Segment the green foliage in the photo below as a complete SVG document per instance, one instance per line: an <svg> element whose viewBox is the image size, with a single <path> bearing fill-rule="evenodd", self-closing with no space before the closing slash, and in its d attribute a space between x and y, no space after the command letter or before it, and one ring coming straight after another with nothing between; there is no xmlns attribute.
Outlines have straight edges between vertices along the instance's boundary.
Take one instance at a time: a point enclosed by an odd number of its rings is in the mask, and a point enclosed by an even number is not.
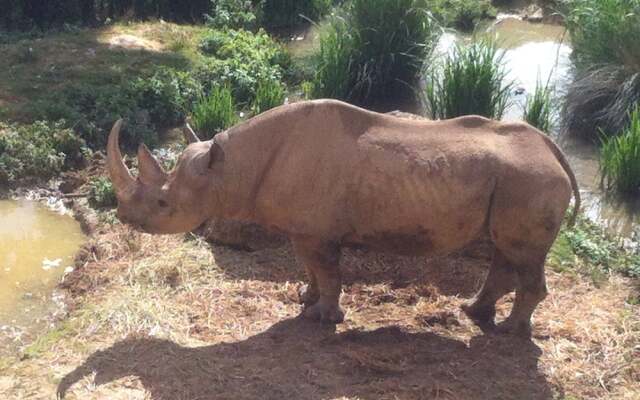
<svg viewBox="0 0 640 400"><path fill-rule="evenodd" d="M0 124L0 183L7 184L31 177L47 179L60 172L66 166L72 165L82 159L82 154L84 142L75 135L73 131L64 128L64 122L53 123L37 122L30 125L12 125Z"/></svg>
<svg viewBox="0 0 640 400"><path fill-rule="evenodd" d="M567 0L568 12L565 19L567 27L571 34L571 39L574 50L574 57L579 67L589 67L593 65L602 63L624 65L636 71L640 71L640 44L637 39L640 35L640 0Z"/></svg>
<svg viewBox="0 0 640 400"><path fill-rule="evenodd" d="M259 83L256 92L256 96L253 103L252 108L253 113L256 115L283 104L285 99L285 87L278 81L263 81Z"/></svg>
<svg viewBox="0 0 640 400"><path fill-rule="evenodd" d="M566 25L570 33L573 47L573 57L577 67L577 71L574 81L568 88L563 112L565 128L572 133L596 140L601 130L615 135L629 124L628 115L640 102L640 43L637 39L640 35L640 0L564 0L564 5Z"/></svg>
<svg viewBox="0 0 640 400"><path fill-rule="evenodd" d="M495 18L497 14L497 10L493 6L490 0L427 0L430 9L444 26L451 26L459 29L468 31L473 30L482 19L491 18Z"/></svg>
<svg viewBox="0 0 640 400"><path fill-rule="evenodd" d="M435 68L428 74L425 100L431 117L435 119L446 119L473 114L495 119L501 119L509 103L510 95L513 83L506 81L507 73L503 62L504 52L499 50L495 42L488 40L481 40L468 45L457 45L453 52L447 56L440 68Z"/></svg>
<svg viewBox="0 0 640 400"><path fill-rule="evenodd" d="M235 113L235 105L231 91L225 87L214 87L211 91L208 96L201 98L195 106L191 118L194 128L202 137L211 138L217 133L233 125L237 121L237 117Z"/></svg>
<svg viewBox="0 0 640 400"><path fill-rule="evenodd" d="M603 183L605 183L609 189L614 189L620 192L630 194L636 194L640 189L640 106L631 113L630 120L630 126L618 136L607 137L603 135L600 160L600 170Z"/></svg>
<svg viewBox="0 0 640 400"><path fill-rule="evenodd" d="M549 133L553 122L553 114L551 102L552 98L552 90L547 86L542 84L541 80L538 80L533 96L528 97L526 102L523 116L523 120L542 131L542 132Z"/></svg>
<svg viewBox="0 0 640 400"><path fill-rule="evenodd" d="M216 29L236 29L253 30L257 25L257 18L255 12L255 8L251 0L211 0L211 15L206 15L206 21L209 26Z"/></svg>
<svg viewBox="0 0 640 400"><path fill-rule="evenodd" d="M640 277L640 254L624 249L620 243L607 234L603 228L585 218L578 218L576 225L571 228L563 228L550 252L549 259L551 266L560 271L576 271L591 276L596 284L606 273L615 272L632 277Z"/></svg>
<svg viewBox="0 0 640 400"><path fill-rule="evenodd" d="M262 0L262 23L269 28L275 28L292 27L306 20L316 21L321 17L329 12L332 6L333 0Z"/></svg>
<svg viewBox="0 0 640 400"><path fill-rule="evenodd" d="M312 92L315 97L333 97L364 105L406 92L414 85L425 60L435 44L439 32L435 27L430 15L421 4L421 0L354 0L345 6L344 15L336 17L332 20L326 32L321 35L320 51L316 58L316 72L313 82L314 87Z"/></svg>
<svg viewBox="0 0 640 400"><path fill-rule="evenodd" d="M113 86L99 86L71 85L60 91L52 93L33 103L31 113L38 118L50 120L65 119L72 122L76 131L93 148L101 148L105 145L107 136L114 122L119 118L124 118L127 122L122 138L125 145L131 147L141 142L154 145L158 139L155 130L161 127L178 124L183 121L186 114L202 91L201 85L186 72L162 68L148 78L138 78L122 82Z"/></svg>
<svg viewBox="0 0 640 400"><path fill-rule="evenodd" d="M109 208L117 206L117 200L113 186L110 179L106 177L98 177L91 180L89 184L89 189L88 200L90 205L95 208Z"/></svg>
<svg viewBox="0 0 640 400"><path fill-rule="evenodd" d="M213 86L224 85L231 88L237 101L244 104L251 102L254 97L258 82L271 80L278 81L282 79L285 68L290 61L284 49L262 30L256 33L242 30L214 31L207 34L201 41L200 48L203 53L209 56L195 71L195 75L207 90Z"/></svg>

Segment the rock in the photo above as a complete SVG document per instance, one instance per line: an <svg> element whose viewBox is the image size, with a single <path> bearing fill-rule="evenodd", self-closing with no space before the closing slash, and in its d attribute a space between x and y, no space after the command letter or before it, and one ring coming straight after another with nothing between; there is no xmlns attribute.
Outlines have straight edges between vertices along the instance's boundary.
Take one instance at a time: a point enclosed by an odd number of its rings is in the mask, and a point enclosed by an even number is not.
<svg viewBox="0 0 640 400"><path fill-rule="evenodd" d="M250 251L255 251L267 248L277 248L286 244L287 240L286 236L270 232L258 225L250 223L245 223L233 221L223 221L209 220L195 231L210 242Z"/></svg>
<svg viewBox="0 0 640 400"><path fill-rule="evenodd" d="M531 22L538 23L543 22L544 17L544 13L543 9L539 6L535 4L531 4L523 10L522 16L523 20Z"/></svg>

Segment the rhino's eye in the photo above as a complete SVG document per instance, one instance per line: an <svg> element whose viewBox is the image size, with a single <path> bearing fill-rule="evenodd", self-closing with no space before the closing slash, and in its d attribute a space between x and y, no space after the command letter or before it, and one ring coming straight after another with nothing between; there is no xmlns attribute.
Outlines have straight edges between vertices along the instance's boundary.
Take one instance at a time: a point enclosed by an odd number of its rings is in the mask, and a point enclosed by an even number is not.
<svg viewBox="0 0 640 400"><path fill-rule="evenodd" d="M165 208L163 207L168 207L168 203L166 201L162 200L158 200L158 204L159 206Z"/></svg>

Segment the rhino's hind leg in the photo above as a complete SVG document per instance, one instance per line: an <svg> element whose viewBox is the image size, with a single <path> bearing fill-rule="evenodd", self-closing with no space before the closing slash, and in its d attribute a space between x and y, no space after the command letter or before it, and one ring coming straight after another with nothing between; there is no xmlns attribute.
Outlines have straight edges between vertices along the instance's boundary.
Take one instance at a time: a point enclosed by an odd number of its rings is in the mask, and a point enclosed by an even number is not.
<svg viewBox="0 0 640 400"><path fill-rule="evenodd" d="M498 249L495 248L491 266L482 288L470 305L462 305L462 310L485 332L490 330L495 327L494 319L496 312L495 304L501 297L514 290L517 283L517 274L508 261Z"/></svg>
<svg viewBox="0 0 640 400"><path fill-rule="evenodd" d="M310 284L304 296L305 308L303 315L308 318L331 323L339 323L343 321L344 315L339 306L339 300L341 289L341 277L339 267L340 250L338 246L318 240L305 238L294 238L292 241L296 255L300 263L304 264L310 276ZM311 303L317 295L317 301Z"/></svg>
<svg viewBox="0 0 640 400"><path fill-rule="evenodd" d="M544 257L543 261L516 268L519 280L519 284L516 290L516 296L513 308L511 313L507 319L499 324L497 328L499 332L514 334L523 337L530 338L532 333L531 322L531 317L536 307L547 295L547 290L544 272Z"/></svg>

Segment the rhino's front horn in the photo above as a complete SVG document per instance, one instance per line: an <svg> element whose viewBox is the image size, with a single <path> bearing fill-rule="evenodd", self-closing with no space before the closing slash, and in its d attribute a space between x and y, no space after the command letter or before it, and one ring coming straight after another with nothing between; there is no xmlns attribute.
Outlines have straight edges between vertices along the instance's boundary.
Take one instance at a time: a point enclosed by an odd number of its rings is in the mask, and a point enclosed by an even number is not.
<svg viewBox="0 0 640 400"><path fill-rule="evenodd" d="M188 122L187 122L183 128L183 133L185 138L189 144L193 143L200 142L200 140L197 135L193 130Z"/></svg>
<svg viewBox="0 0 640 400"><path fill-rule="evenodd" d="M150 185L162 185L166 182L167 175L155 157L150 152L146 145L140 144L138 151L138 160L139 178L142 183Z"/></svg>
<svg viewBox="0 0 640 400"><path fill-rule="evenodd" d="M122 157L119 147L119 135L123 122L120 118L114 125L109 135L107 147L107 163L108 171L118 197L123 197L130 193L137 183L124 163Z"/></svg>

